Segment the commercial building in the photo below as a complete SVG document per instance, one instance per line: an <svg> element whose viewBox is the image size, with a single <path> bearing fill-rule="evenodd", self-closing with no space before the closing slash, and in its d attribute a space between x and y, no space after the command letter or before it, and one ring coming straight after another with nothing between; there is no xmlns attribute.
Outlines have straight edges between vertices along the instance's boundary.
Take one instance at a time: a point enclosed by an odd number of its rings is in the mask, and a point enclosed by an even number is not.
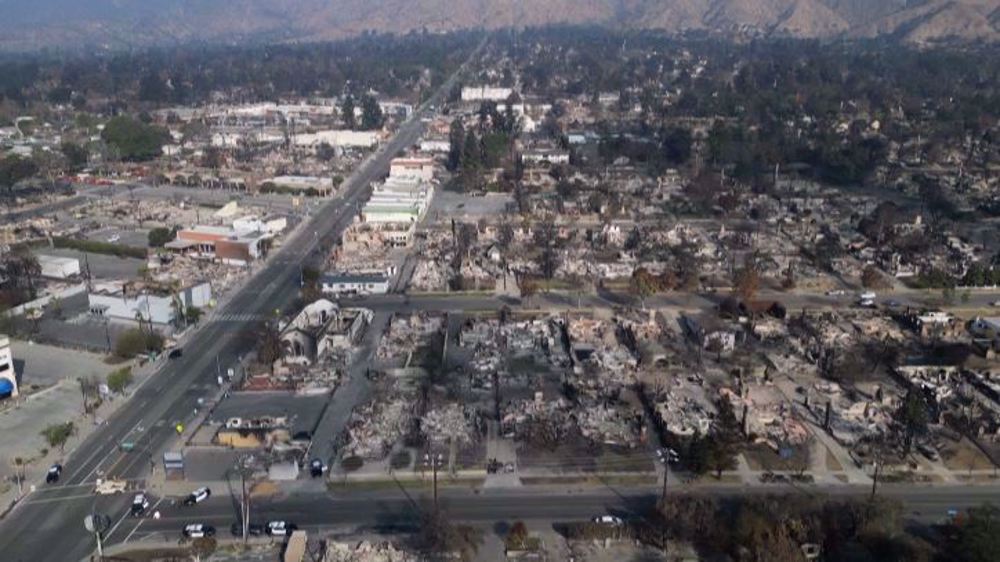
<svg viewBox="0 0 1000 562"><path fill-rule="evenodd" d="M362 209L361 215L363 222L374 223L394 223L411 224L419 221L429 207L434 190L432 185L415 178L391 177L375 187L371 197Z"/></svg>
<svg viewBox="0 0 1000 562"><path fill-rule="evenodd" d="M334 147L368 148L376 146L379 140L379 133L375 131L329 130L294 135L292 141L297 146L314 148L322 144L327 144Z"/></svg>
<svg viewBox="0 0 1000 562"><path fill-rule="evenodd" d="M277 176L264 181L280 188L290 190L303 192L309 190L313 190L324 196L329 195L333 190L333 184L331 179L313 176L283 175L285 176Z"/></svg>
<svg viewBox="0 0 1000 562"><path fill-rule="evenodd" d="M173 324L177 316L189 307L205 308L212 303L212 291L210 283L203 282L180 290L174 293L156 292L147 288L133 294L125 283L108 283L96 286L88 295L89 309L92 315L125 322L140 322L163 326Z"/></svg>
<svg viewBox="0 0 1000 562"><path fill-rule="evenodd" d="M241 232L231 228L198 225L189 229L179 230L175 240L164 245L166 249L191 256L217 260L222 263L233 265L245 265L265 256L273 234L258 231Z"/></svg>
<svg viewBox="0 0 1000 562"><path fill-rule="evenodd" d="M434 178L434 162L432 158L428 157L424 157L404 158L403 157L391 159L389 176L390 178L413 179L429 182Z"/></svg>
<svg viewBox="0 0 1000 562"><path fill-rule="evenodd" d="M481 86L463 87L461 94L461 101L491 101L498 102L507 100L513 92L512 88L492 87L483 85Z"/></svg>
<svg viewBox="0 0 1000 562"><path fill-rule="evenodd" d="M11 351L9 338L5 335L0 335L0 398L12 397L18 395L18 384Z"/></svg>
<svg viewBox="0 0 1000 562"><path fill-rule="evenodd" d="M389 277L384 274L364 274L341 273L337 274L326 274L320 277L320 285L323 293L332 295L355 294L386 294L389 290Z"/></svg>

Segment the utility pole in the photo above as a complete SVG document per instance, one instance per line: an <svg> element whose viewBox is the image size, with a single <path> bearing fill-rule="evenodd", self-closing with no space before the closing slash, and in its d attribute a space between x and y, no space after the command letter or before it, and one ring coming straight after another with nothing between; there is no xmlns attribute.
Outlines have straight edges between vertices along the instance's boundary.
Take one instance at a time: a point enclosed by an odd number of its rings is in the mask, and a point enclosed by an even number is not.
<svg viewBox="0 0 1000 562"><path fill-rule="evenodd" d="M667 496L668 485L669 467L664 463L664 472L662 485L661 496L661 505L665 505L666 500Z"/></svg>
<svg viewBox="0 0 1000 562"><path fill-rule="evenodd" d="M437 477L438 469L443 460L443 456L439 453L437 454L429 453L425 455L425 463L429 463L432 469L433 487L433 498L435 514L439 513L438 490Z"/></svg>
<svg viewBox="0 0 1000 562"><path fill-rule="evenodd" d="M871 493L870 500L874 501L876 495L877 485L878 478L881 465L880 459L876 459L874 462L874 471L873 476Z"/></svg>

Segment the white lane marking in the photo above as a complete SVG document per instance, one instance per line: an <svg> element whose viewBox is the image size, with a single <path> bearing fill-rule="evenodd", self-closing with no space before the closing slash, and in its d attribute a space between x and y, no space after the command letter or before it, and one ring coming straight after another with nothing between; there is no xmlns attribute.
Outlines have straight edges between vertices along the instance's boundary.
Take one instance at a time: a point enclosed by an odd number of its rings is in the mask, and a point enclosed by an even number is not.
<svg viewBox="0 0 1000 562"><path fill-rule="evenodd" d="M20 505L27 505L48 503L52 503L64 501L70 501L77 500L83 498L89 498L93 497L93 494L82 494L84 495L66 496L54 498L33 500L21 503Z"/></svg>
<svg viewBox="0 0 1000 562"><path fill-rule="evenodd" d="M129 512L127 510L121 517L115 525L111 528L109 532L106 533L105 537L111 537L124 520L129 516Z"/></svg>

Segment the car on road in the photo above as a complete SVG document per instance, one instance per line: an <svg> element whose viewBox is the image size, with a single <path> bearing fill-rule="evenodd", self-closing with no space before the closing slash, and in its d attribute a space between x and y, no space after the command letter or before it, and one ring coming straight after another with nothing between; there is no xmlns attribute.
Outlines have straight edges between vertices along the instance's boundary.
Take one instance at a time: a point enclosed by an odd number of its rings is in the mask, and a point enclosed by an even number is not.
<svg viewBox="0 0 1000 562"><path fill-rule="evenodd" d="M593 518L594 523L603 525L620 526L624 525L624 521L619 517L612 515L601 515Z"/></svg>
<svg viewBox="0 0 1000 562"><path fill-rule="evenodd" d="M846 290L830 290L826 292L827 297L828 296L833 296L835 297L844 296L848 295Z"/></svg>
<svg viewBox="0 0 1000 562"><path fill-rule="evenodd" d="M135 516L141 516L149 507L150 503L148 497L144 492L138 492L133 498L130 510L130 515Z"/></svg>
<svg viewBox="0 0 1000 562"><path fill-rule="evenodd" d="M251 522L247 528L247 534L250 536L263 536L265 533L265 528L263 524ZM243 525L239 522L231 524L231 534L236 537L243 537Z"/></svg>
<svg viewBox="0 0 1000 562"><path fill-rule="evenodd" d="M990 304L990 306L995 307L1000 307L1000 300L996 300L998 301L992 301Z"/></svg>
<svg viewBox="0 0 1000 562"><path fill-rule="evenodd" d="M319 459L312 459L310 463L310 473L311 477L316 478L321 477L327 470L327 466Z"/></svg>
<svg viewBox="0 0 1000 562"><path fill-rule="evenodd" d="M46 483L55 483L59 481L61 475L62 469L62 465L57 463L50 466L47 472L46 477Z"/></svg>
<svg viewBox="0 0 1000 562"><path fill-rule="evenodd" d="M187 524L182 531L183 536L190 538L212 537L215 535L216 531L213 526L205 524Z"/></svg>
<svg viewBox="0 0 1000 562"><path fill-rule="evenodd" d="M119 241L120 241L120 235L116 234L115 234L111 236L107 239L108 244L109 243L115 243Z"/></svg>
<svg viewBox="0 0 1000 562"><path fill-rule="evenodd" d="M293 523L285 521L269 521L266 528L266 533L271 536L285 536L290 534L297 529L297 525Z"/></svg>
<svg viewBox="0 0 1000 562"><path fill-rule="evenodd" d="M211 490L207 487L202 487L195 490L185 498L183 504L186 506L192 506L207 500L211 495Z"/></svg>
<svg viewBox="0 0 1000 562"><path fill-rule="evenodd" d="M182 348L172 348L168 353L168 359L178 359L182 357L183 353Z"/></svg>
<svg viewBox="0 0 1000 562"><path fill-rule="evenodd" d="M680 459L679 454L677 451L671 448L661 448L656 451L656 454L661 463L668 464L666 463L673 464L679 462Z"/></svg>

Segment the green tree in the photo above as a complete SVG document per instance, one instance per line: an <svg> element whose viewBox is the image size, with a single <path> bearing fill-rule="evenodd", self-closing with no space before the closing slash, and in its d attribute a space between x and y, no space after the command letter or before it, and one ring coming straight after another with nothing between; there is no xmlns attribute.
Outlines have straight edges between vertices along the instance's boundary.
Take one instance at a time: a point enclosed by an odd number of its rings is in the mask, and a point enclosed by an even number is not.
<svg viewBox="0 0 1000 562"><path fill-rule="evenodd" d="M89 158L89 152L84 148L77 144L70 141L64 141L60 146L60 150L65 157L70 171L77 172L87 165Z"/></svg>
<svg viewBox="0 0 1000 562"><path fill-rule="evenodd" d="M101 134L102 139L111 147L115 149L123 160L130 161L146 161L160 156L162 152L162 146L169 138L167 131L157 126L146 124L136 119L126 116L117 116L107 122Z"/></svg>
<svg viewBox="0 0 1000 562"><path fill-rule="evenodd" d="M134 377L131 368L127 366L107 374L107 384L109 389L113 392L123 395L128 386L132 384Z"/></svg>
<svg viewBox="0 0 1000 562"><path fill-rule="evenodd" d="M149 246L158 248L163 246L174 238L174 232L170 229L163 227L158 227L150 230L147 236Z"/></svg>
<svg viewBox="0 0 1000 562"><path fill-rule="evenodd" d="M969 509L968 513L958 528L958 539L955 545L955 559L964 562L996 562L998 553L1000 553L1000 509L990 504L986 504L979 507Z"/></svg>
<svg viewBox="0 0 1000 562"><path fill-rule="evenodd" d="M192 305L188 305L185 312L186 319L188 324L192 325L197 324L200 320L203 314L203 312L201 308Z"/></svg>
<svg viewBox="0 0 1000 562"><path fill-rule="evenodd" d="M355 108L355 104L353 96L351 94L347 94L344 98L340 111L342 120L346 129L353 129L356 127Z"/></svg>
<svg viewBox="0 0 1000 562"><path fill-rule="evenodd" d="M381 128L383 121L383 116L382 111L375 97L367 94L362 101L362 117L361 128L367 130L373 130Z"/></svg>
<svg viewBox="0 0 1000 562"><path fill-rule="evenodd" d="M115 343L115 353L118 357L125 358L130 358L145 352L157 352L163 349L164 341L163 336L155 331L147 331L140 328L131 328L118 336Z"/></svg>
<svg viewBox="0 0 1000 562"><path fill-rule="evenodd" d="M911 388L907 393L896 415L896 420L899 424L903 434L904 454L910 453L914 439L927 433L929 420L928 406L919 389Z"/></svg>
<svg viewBox="0 0 1000 562"><path fill-rule="evenodd" d="M446 166L448 170L455 171L459 169L461 165L465 141L465 130L460 118L457 118L452 121L449 131L449 151Z"/></svg>
<svg viewBox="0 0 1000 562"><path fill-rule="evenodd" d="M740 299L743 303L749 303L754 297L760 285L760 276L756 267L748 264L736 271L733 280L734 292Z"/></svg>
<svg viewBox="0 0 1000 562"><path fill-rule="evenodd" d="M51 425L42 430L40 433L46 441L50 447L57 448L63 453L66 444L71 436L75 434L76 428L74 422L68 422L61 424L57 424Z"/></svg>
<svg viewBox="0 0 1000 562"><path fill-rule="evenodd" d="M258 328L258 341L256 351L257 360L260 364L268 366L273 370L274 364L282 356L282 345L276 325L271 322L265 322Z"/></svg>
<svg viewBox="0 0 1000 562"><path fill-rule="evenodd" d="M8 196L13 197L13 187L20 182L29 178L38 173L38 167L33 160L14 154L0 159L0 186L6 189Z"/></svg>
<svg viewBox="0 0 1000 562"><path fill-rule="evenodd" d="M645 300L651 295L655 293L658 288L658 284L656 278L647 269L639 267L635 269L630 280L630 292L638 298L639 298L643 308L645 308Z"/></svg>
<svg viewBox="0 0 1000 562"><path fill-rule="evenodd" d="M115 355L121 358L131 358L145 351L146 339L144 332L137 328L132 328L120 334L117 338L115 344Z"/></svg>

